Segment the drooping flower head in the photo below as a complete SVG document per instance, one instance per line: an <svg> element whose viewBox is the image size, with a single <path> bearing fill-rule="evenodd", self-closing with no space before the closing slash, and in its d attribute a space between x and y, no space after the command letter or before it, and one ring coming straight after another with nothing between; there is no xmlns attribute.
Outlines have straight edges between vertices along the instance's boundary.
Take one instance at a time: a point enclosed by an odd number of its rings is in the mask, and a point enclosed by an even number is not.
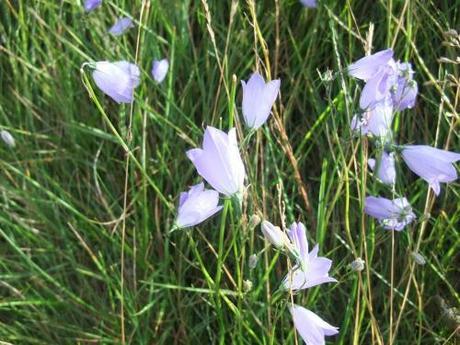
<svg viewBox="0 0 460 345"><path fill-rule="evenodd" d="M235 128L230 129L228 134L214 127L208 126L205 131L202 149L198 148L187 151L187 156L195 166L199 174L215 189L219 192L227 196L232 196L243 191L244 187L245 170L238 148Z"/></svg>
<svg viewBox="0 0 460 345"><path fill-rule="evenodd" d="M393 106L390 96L387 99L374 105L373 108L363 112L361 118L359 115L355 115L352 120L350 125L352 130L362 135L379 137L383 139L384 142L388 141L391 137L391 128L394 114L393 113Z"/></svg>
<svg viewBox="0 0 460 345"><path fill-rule="evenodd" d="M317 6L317 0L300 0L301 4L306 7L311 8L316 8Z"/></svg>
<svg viewBox="0 0 460 345"><path fill-rule="evenodd" d="M118 19L113 26L109 29L109 33L115 36L119 36L126 32L128 29L134 27L132 19L128 17L124 17Z"/></svg>
<svg viewBox="0 0 460 345"><path fill-rule="evenodd" d="M278 249L283 249L287 247L291 247L291 244L286 234L282 231L280 227L274 225L268 221L264 220L261 225L261 229L263 234L267 241L268 241Z"/></svg>
<svg viewBox="0 0 460 345"><path fill-rule="evenodd" d="M310 253L309 252L305 226L300 222L298 223L293 223L288 232L289 237L292 241L298 262L288 273L284 279L282 284L285 289L289 289L295 291L305 289L328 282L336 282L336 280L328 275L333 261L323 257L318 257L319 247L317 244Z"/></svg>
<svg viewBox="0 0 460 345"><path fill-rule="evenodd" d="M392 88L392 94L393 104L396 110L400 111L411 108L415 105L416 98L418 91L418 87L416 82L413 78L414 72L410 63L403 63L397 62L396 65L398 75L395 83Z"/></svg>
<svg viewBox="0 0 460 345"><path fill-rule="evenodd" d="M373 159L368 159L368 164L372 171L373 170L376 175L384 184L393 185L395 184L396 176L394 153L388 153L384 151L380 154L377 160Z"/></svg>
<svg viewBox="0 0 460 345"><path fill-rule="evenodd" d="M364 212L372 217L377 219L382 226L386 229L400 231L407 225L416 219L416 217L412 210L411 206L406 198L399 198L391 200L383 197L378 197L368 196L365 200Z"/></svg>
<svg viewBox="0 0 460 345"><path fill-rule="evenodd" d="M209 189L205 189L203 183L199 183L199 184L192 186L188 192L182 192L180 196L178 211L178 215L174 224L179 228L192 227L202 222L215 214L222 209L222 206L218 206L219 198L218 192Z"/></svg>
<svg viewBox="0 0 460 345"><path fill-rule="evenodd" d="M157 83L161 83L165 78L167 74L169 67L169 63L167 59L163 59L161 60L154 60L152 64L152 68L151 72L152 76Z"/></svg>
<svg viewBox="0 0 460 345"><path fill-rule="evenodd" d="M132 103L134 95L134 90L139 84L140 71L137 65L124 61L115 62L101 61L95 63L95 68L92 74L94 80L98 88L118 103Z"/></svg>
<svg viewBox="0 0 460 345"><path fill-rule="evenodd" d="M250 128L257 129L265 123L270 114L273 105L278 95L280 87L280 80L274 80L266 83L261 75L256 72L255 71L247 82L241 81L243 89L242 111L246 125Z"/></svg>
<svg viewBox="0 0 460 345"><path fill-rule="evenodd" d="M425 145L405 145L401 153L403 159L409 168L413 172L425 180L438 196L440 192L440 183L447 183L455 181L458 177L457 172L453 164L454 163L460 160L460 154L440 149Z"/></svg>
<svg viewBox="0 0 460 345"><path fill-rule="evenodd" d="M307 309L297 305L293 305L290 309L291 314L293 318L294 325L306 345L325 345L325 336L331 336L339 333L339 329L331 325L326 322L314 313Z"/></svg>
<svg viewBox="0 0 460 345"><path fill-rule="evenodd" d="M89 12L95 9L101 5L102 1L103 0L85 0L84 7L85 11L88 12Z"/></svg>

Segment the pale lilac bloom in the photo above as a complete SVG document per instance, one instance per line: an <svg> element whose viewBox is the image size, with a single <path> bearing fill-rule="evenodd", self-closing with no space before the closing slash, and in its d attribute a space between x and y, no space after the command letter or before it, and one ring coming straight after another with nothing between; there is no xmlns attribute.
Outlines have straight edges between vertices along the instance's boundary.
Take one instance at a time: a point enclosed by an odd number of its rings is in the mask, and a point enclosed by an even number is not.
<svg viewBox="0 0 460 345"><path fill-rule="evenodd" d="M394 107L398 110L401 111L405 109L412 108L415 104L416 97L418 92L418 86L416 82L413 78L414 72L410 63L403 63L397 62L397 68L398 74L396 82L392 89L392 95Z"/></svg>
<svg viewBox="0 0 460 345"><path fill-rule="evenodd" d="M169 67L169 63L167 59L163 59L161 60L154 60L152 64L152 68L151 72L152 76L157 83L161 83L165 78L167 74Z"/></svg>
<svg viewBox="0 0 460 345"><path fill-rule="evenodd" d="M399 198L391 200L383 197L379 197L367 196L365 202L364 212L372 217L377 219L382 226L386 229L400 231L407 225L416 219L416 217L412 210L411 206L406 198Z"/></svg>
<svg viewBox="0 0 460 345"><path fill-rule="evenodd" d="M102 2L102 0L86 0L84 4L84 8L86 12L92 11L93 10L100 6Z"/></svg>
<svg viewBox="0 0 460 345"><path fill-rule="evenodd" d="M95 69L92 74L95 82L99 89L100 89L111 98L118 103L132 103L134 96L134 89L139 85L140 79L140 72L137 65L124 61L115 62L101 61L95 63Z"/></svg>
<svg viewBox="0 0 460 345"><path fill-rule="evenodd" d="M266 83L263 77L258 72L253 73L248 82L241 81L243 89L242 111L246 125L250 128L257 129L265 123L270 114L273 105L279 93L280 85L280 80L278 79Z"/></svg>
<svg viewBox="0 0 460 345"><path fill-rule="evenodd" d="M122 17L124 18L119 18L113 26L109 29L109 33L110 33L115 36L119 36L121 35L130 28L134 27L133 23L131 18L127 17Z"/></svg>
<svg viewBox="0 0 460 345"><path fill-rule="evenodd" d="M361 115L356 115L353 117L350 125L352 130L363 135L373 136L387 138L391 137L391 127L394 116L392 102L390 96L387 99L374 105L373 108L366 111Z"/></svg>
<svg viewBox="0 0 460 345"><path fill-rule="evenodd" d="M317 0L300 0L301 4L306 7L311 8L316 8L317 6Z"/></svg>
<svg viewBox="0 0 460 345"><path fill-rule="evenodd" d="M281 230L278 226L274 226L273 224L269 222L264 220L261 225L261 229L263 234L267 241L268 241L277 248L280 249L291 246L289 239L284 231Z"/></svg>
<svg viewBox="0 0 460 345"><path fill-rule="evenodd" d="M293 318L294 326L306 345L325 345L325 336L330 336L338 334L339 330L338 327L335 327L326 322L314 313L307 309L297 305L290 306L290 311Z"/></svg>
<svg viewBox="0 0 460 345"><path fill-rule="evenodd" d="M295 291L305 289L328 282L336 282L337 280L329 276L329 271L333 261L323 257L318 257L319 246L317 244L310 253L308 250L308 245L305 226L300 222L298 223L293 223L289 229L288 234L294 247L298 262L289 272L284 279L282 284L285 289L289 289Z"/></svg>
<svg viewBox="0 0 460 345"><path fill-rule="evenodd" d="M389 153L383 151L376 161L376 160L372 158L368 159L368 164L370 168L376 175L384 184L395 185L396 175L394 153Z"/></svg>
<svg viewBox="0 0 460 345"><path fill-rule="evenodd" d="M187 151L187 156L195 166L199 174L215 189L219 192L227 196L231 196L242 192L244 188L245 170L238 148L235 128L230 129L228 134L214 127L208 126L205 131L202 149L198 148Z"/></svg>
<svg viewBox="0 0 460 345"><path fill-rule="evenodd" d="M458 177L457 172L453 164L454 163L460 160L460 154L440 149L425 145L405 145L401 153L403 159L409 168L416 174L426 181L436 194L439 195L440 191L440 183L446 183L455 181Z"/></svg>
<svg viewBox="0 0 460 345"><path fill-rule="evenodd" d="M199 184L192 186L188 192L182 192L180 196L178 211L178 215L174 224L179 228L192 227L202 222L215 214L222 209L222 206L218 206L219 198L218 192L209 189L205 189L203 183L199 183Z"/></svg>
<svg viewBox="0 0 460 345"><path fill-rule="evenodd" d="M390 62L393 57L393 49L385 49L387 50L380 51L371 55L363 57L354 63L350 65L347 69L349 75L356 78L366 81L374 77L381 68L383 66Z"/></svg>

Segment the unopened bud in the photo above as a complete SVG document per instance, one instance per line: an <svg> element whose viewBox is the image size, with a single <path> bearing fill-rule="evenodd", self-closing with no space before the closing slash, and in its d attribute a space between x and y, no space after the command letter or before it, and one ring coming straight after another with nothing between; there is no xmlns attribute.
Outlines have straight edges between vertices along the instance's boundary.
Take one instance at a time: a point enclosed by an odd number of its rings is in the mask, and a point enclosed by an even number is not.
<svg viewBox="0 0 460 345"><path fill-rule="evenodd" d="M258 260L258 258L256 254L252 254L252 256L251 254L248 260L248 265L250 270L251 268L251 270L255 268L257 264Z"/></svg>
<svg viewBox="0 0 460 345"><path fill-rule="evenodd" d="M256 214L254 214L250 217L249 222L249 228L252 229L259 225L261 221L261 218Z"/></svg>
<svg viewBox="0 0 460 345"><path fill-rule="evenodd" d="M15 140L11 134L9 132L5 130L1 130L0 133L0 135L5 144L11 148L14 148L15 146Z"/></svg>
<svg viewBox="0 0 460 345"><path fill-rule="evenodd" d="M265 238L273 245L278 249L282 249L290 244L289 240L287 236L278 226L274 226L274 225L267 221L263 221L261 225L261 229Z"/></svg>
<svg viewBox="0 0 460 345"><path fill-rule="evenodd" d="M424 265L426 264L426 260L425 259L421 254L416 252L412 252L411 255L414 261L419 265Z"/></svg>
<svg viewBox="0 0 460 345"><path fill-rule="evenodd" d="M243 286L244 292L248 292L252 290L253 285L252 281L248 280L244 280L243 282Z"/></svg>
<svg viewBox="0 0 460 345"><path fill-rule="evenodd" d="M364 260L358 257L358 258L353 261L350 265L351 269L354 271L362 271L364 269L365 265L365 264Z"/></svg>

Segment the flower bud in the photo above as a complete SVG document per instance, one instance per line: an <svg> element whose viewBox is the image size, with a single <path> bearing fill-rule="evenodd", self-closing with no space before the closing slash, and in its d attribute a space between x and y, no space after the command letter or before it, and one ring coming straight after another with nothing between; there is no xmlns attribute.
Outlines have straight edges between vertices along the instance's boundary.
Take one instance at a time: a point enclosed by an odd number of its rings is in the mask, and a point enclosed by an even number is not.
<svg viewBox="0 0 460 345"><path fill-rule="evenodd" d="M358 257L358 258L353 261L350 265L351 269L356 272L361 271L364 269L365 264L364 260Z"/></svg>
<svg viewBox="0 0 460 345"><path fill-rule="evenodd" d="M251 270L255 268L257 264L258 260L258 258L256 254L252 254L252 256L251 254L248 260L248 265L250 270L251 268Z"/></svg>
<svg viewBox="0 0 460 345"><path fill-rule="evenodd" d="M8 147L13 148L15 147L15 140L11 133L5 130L1 130L0 133L1 138Z"/></svg>
<svg viewBox="0 0 460 345"><path fill-rule="evenodd" d="M248 292L252 290L253 285L252 281L248 280L244 280L243 282L243 286L244 292Z"/></svg>
<svg viewBox="0 0 460 345"><path fill-rule="evenodd" d="M415 262L416 263L419 265L424 265L426 264L426 260L425 259L420 253L416 252L411 252L411 256Z"/></svg>
<svg viewBox="0 0 460 345"><path fill-rule="evenodd" d="M261 229L265 238L273 245L278 249L282 249L286 246L288 246L290 242L287 236L278 226L274 226L274 225L267 221L263 221L261 225Z"/></svg>
<svg viewBox="0 0 460 345"><path fill-rule="evenodd" d="M252 229L259 225L261 221L261 218L256 214L252 214L249 220L249 229Z"/></svg>

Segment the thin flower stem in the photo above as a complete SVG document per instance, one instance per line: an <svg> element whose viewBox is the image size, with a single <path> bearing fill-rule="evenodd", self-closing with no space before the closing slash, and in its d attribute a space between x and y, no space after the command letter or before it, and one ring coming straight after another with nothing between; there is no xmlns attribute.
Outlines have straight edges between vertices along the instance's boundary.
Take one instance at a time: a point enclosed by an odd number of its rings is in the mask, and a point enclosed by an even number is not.
<svg viewBox="0 0 460 345"><path fill-rule="evenodd" d="M226 220L229 209L231 203L231 199L226 199L224 202L223 212L222 213L219 233L218 254L217 261L217 265L215 283L215 288L217 299L217 312L219 319L219 323L220 343L223 344L224 339L223 335L225 330L225 326L221 309L222 306L219 293L221 280L222 271L222 267L224 262L224 246L225 234Z"/></svg>
<svg viewBox="0 0 460 345"><path fill-rule="evenodd" d="M394 270L395 248L395 236L394 231L391 231L391 258L390 279L390 305L389 310L390 316L389 314L390 319L389 332L389 339L388 344L392 344L393 340L393 299L394 277Z"/></svg>

